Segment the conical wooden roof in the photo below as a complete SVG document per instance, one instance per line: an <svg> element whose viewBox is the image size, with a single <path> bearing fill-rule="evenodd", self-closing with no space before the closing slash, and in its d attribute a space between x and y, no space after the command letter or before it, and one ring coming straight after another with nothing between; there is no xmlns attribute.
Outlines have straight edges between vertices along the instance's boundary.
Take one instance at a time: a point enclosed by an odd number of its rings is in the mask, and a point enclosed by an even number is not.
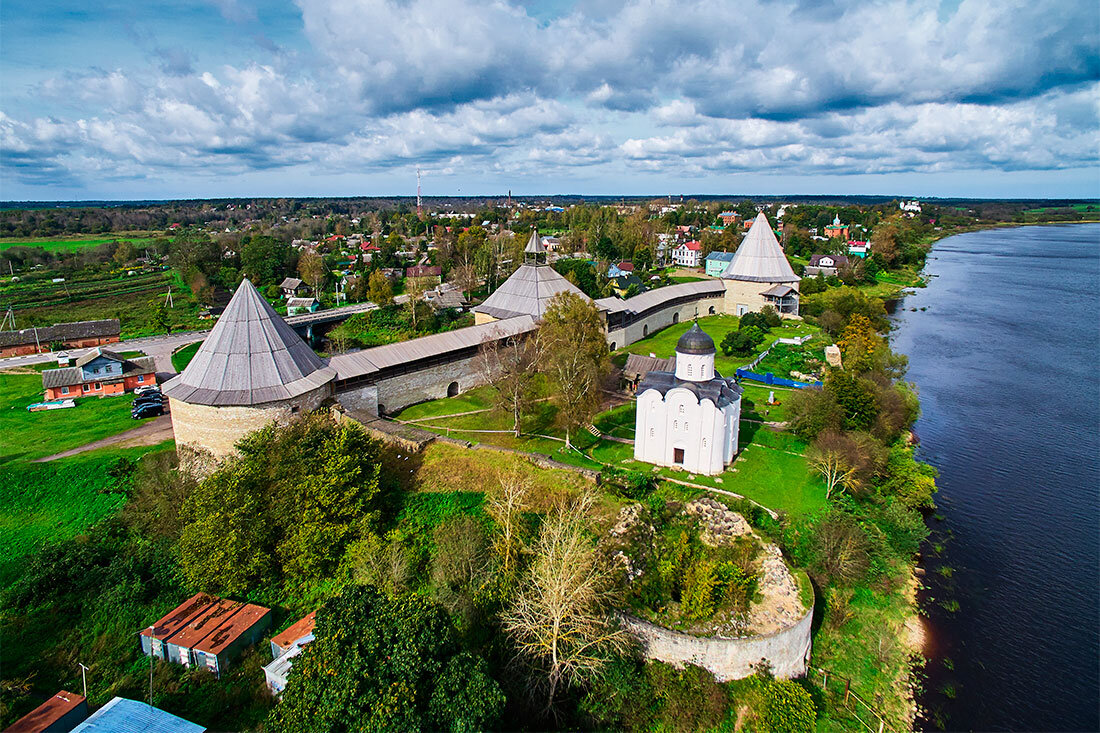
<svg viewBox="0 0 1100 733"><path fill-rule="evenodd" d="M164 393L169 397L191 403L219 406L236 405L255 405L288 399L322 386L335 377L335 371L326 365L260 295L250 281L244 279L214 327L182 374L164 383Z"/></svg>
<svg viewBox="0 0 1100 733"><path fill-rule="evenodd" d="M528 242L524 250L525 254L546 254L547 250L543 244L541 238L538 234L537 229L533 229Z"/></svg>
<svg viewBox="0 0 1100 733"><path fill-rule="evenodd" d="M573 293L587 300L588 296L551 267L543 265L525 264L519 267L507 280L482 303L474 308L474 312L481 312L498 319L510 318L522 315L528 315L537 319L542 317L551 298L558 293L564 291Z"/></svg>
<svg viewBox="0 0 1100 733"><path fill-rule="evenodd" d="M787 260L773 232L765 214L761 212L754 221L748 233L736 251L732 260L722 275L723 278L757 282L771 282L786 283L797 282L801 279L795 274Z"/></svg>

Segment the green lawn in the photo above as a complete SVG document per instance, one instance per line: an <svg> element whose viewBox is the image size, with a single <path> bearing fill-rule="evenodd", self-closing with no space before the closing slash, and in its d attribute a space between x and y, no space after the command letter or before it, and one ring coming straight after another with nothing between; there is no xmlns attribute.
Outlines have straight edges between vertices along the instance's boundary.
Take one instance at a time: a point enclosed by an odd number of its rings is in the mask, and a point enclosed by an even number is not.
<svg viewBox="0 0 1100 733"><path fill-rule="evenodd" d="M787 410L786 401L793 390L767 386L745 380L740 384L743 390L742 401L742 418L771 422L784 422L787 418ZM768 397L773 391L779 405L767 405Z"/></svg>
<svg viewBox="0 0 1100 733"><path fill-rule="evenodd" d="M183 371L193 358L203 342L199 341L181 348L174 352L171 356L171 362L176 372L179 373Z"/></svg>
<svg viewBox="0 0 1100 733"><path fill-rule="evenodd" d="M107 448L48 463L7 463L0 467L0 481L5 489L0 494L0 587L5 587L18 569L18 560L42 544L72 537L119 508L126 501L123 494L102 492L108 481L107 472L121 456L136 461L143 453L172 448L171 440L156 446L119 449Z"/></svg>
<svg viewBox="0 0 1100 733"><path fill-rule="evenodd" d="M19 246L40 247L49 251L75 251L92 248L105 244L113 242L127 241L135 243L148 241L152 238L129 235L109 236L84 236L44 238L8 238L0 239L0 251Z"/></svg>
<svg viewBox="0 0 1100 733"><path fill-rule="evenodd" d="M627 352L642 355L653 353L660 358L667 358L673 356L677 341L691 326L693 322L685 322L667 327L617 351L616 355ZM714 341L718 347L728 332L737 330L740 321L736 316L724 315L715 315L698 318L699 325ZM770 329L766 340L759 348L757 353L761 353L779 338L792 338L819 333L820 329L816 326L803 322L790 320L778 327ZM725 356L719 347L715 363L717 370L723 375L732 376L737 369L751 362L753 357Z"/></svg>
<svg viewBox="0 0 1100 733"><path fill-rule="evenodd" d="M76 398L77 407L68 409L28 413L26 406L43 399L41 374L23 374L0 372L0 466L46 456L73 448L135 427L140 423L130 417L131 394L98 398L94 397Z"/></svg>

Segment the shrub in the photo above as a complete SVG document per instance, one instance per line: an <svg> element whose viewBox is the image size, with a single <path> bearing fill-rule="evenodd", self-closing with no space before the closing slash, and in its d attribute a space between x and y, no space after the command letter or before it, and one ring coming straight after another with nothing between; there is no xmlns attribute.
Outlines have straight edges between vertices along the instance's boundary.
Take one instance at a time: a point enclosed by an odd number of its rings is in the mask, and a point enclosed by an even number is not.
<svg viewBox="0 0 1100 733"><path fill-rule="evenodd" d="M774 680L768 684L764 692L765 701L762 719L765 729L771 733L809 733L816 728L816 709L809 693L795 682L788 680Z"/></svg>

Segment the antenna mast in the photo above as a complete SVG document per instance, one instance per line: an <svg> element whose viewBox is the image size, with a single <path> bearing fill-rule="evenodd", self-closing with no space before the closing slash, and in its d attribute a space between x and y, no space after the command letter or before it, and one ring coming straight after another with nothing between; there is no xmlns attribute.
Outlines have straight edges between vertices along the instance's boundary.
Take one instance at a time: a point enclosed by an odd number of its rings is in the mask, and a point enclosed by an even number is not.
<svg viewBox="0 0 1100 733"><path fill-rule="evenodd" d="M423 218L422 204L421 189L421 173L419 167L417 169L417 214L419 218Z"/></svg>

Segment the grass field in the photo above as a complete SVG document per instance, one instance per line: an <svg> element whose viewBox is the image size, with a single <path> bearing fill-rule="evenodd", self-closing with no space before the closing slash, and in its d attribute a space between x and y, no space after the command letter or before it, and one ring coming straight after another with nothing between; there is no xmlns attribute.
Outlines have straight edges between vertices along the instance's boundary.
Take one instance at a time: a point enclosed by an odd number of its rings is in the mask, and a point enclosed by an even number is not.
<svg viewBox="0 0 1100 733"><path fill-rule="evenodd" d="M146 452L171 448L172 442L168 441L158 446L117 449L106 448L47 463L6 463L0 467L0 481L5 489L0 493L0 587L5 587L18 569L18 560L44 543L53 542L71 537L118 509L125 501L124 494L101 491L108 482L106 473L122 456L135 461Z"/></svg>
<svg viewBox="0 0 1100 733"><path fill-rule="evenodd" d="M176 372L178 373L183 371L193 358L203 342L200 341L183 347L174 352L171 356L171 362Z"/></svg>
<svg viewBox="0 0 1100 733"><path fill-rule="evenodd" d="M81 235L69 237L37 238L8 238L0 239L0 251L19 246L40 247L48 251L76 251L93 248L107 243L125 241L136 243L142 242L152 239L151 235L142 236L131 233L116 235L97 235L93 236Z"/></svg>
<svg viewBox="0 0 1100 733"><path fill-rule="evenodd" d="M674 355L676 343L679 339L691 326L692 322L685 322L667 327L617 351L616 354L630 353L645 355L652 353L661 358L668 358ZM718 347L727 333L737 330L740 321L736 316L724 315L705 316L698 319L699 325L714 341ZM763 352L779 338L792 338L821 332L818 327L799 321L786 321L779 327L770 329L766 340L759 348L757 353ZM716 369L723 375L732 376L737 369L751 362L753 357L725 356L719 347L715 362Z"/></svg>
<svg viewBox="0 0 1100 733"><path fill-rule="evenodd" d="M133 400L132 394L98 398L94 397L76 398L77 407L69 409L37 412L27 412L26 405L43 400L42 379L40 373L22 373L0 372L0 466L32 460L76 447L135 427L140 423L130 418L130 405Z"/></svg>

